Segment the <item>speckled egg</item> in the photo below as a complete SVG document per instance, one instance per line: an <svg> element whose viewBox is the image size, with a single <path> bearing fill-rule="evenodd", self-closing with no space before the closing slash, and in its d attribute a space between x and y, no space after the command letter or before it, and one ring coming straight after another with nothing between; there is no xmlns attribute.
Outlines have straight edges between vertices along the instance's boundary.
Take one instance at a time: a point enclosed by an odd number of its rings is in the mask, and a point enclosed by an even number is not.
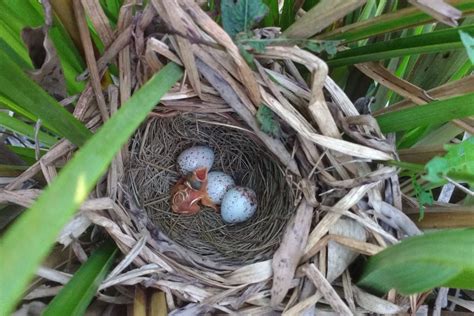
<svg viewBox="0 0 474 316"><path fill-rule="evenodd" d="M246 221L251 218L254 214L257 208L257 198L255 193L252 189L244 187L234 187L227 191L224 195L221 205L221 215L224 222L231 224L240 223Z"/></svg>
<svg viewBox="0 0 474 316"><path fill-rule="evenodd" d="M235 182L231 176L221 171L213 171L208 173L208 177L207 192L211 200L215 204L221 204L223 198L225 193L230 189L235 186Z"/></svg>
<svg viewBox="0 0 474 316"><path fill-rule="evenodd" d="M213 165L214 159L214 153L212 149L206 146L194 146L185 150L178 156L177 161L178 169L181 174L185 175L201 167L206 167L209 171Z"/></svg>

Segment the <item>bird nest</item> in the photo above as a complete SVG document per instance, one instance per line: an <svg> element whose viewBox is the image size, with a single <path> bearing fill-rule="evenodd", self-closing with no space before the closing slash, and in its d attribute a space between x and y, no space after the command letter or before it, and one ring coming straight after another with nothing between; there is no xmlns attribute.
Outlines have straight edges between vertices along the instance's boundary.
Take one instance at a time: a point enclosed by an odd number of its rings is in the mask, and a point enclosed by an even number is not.
<svg viewBox="0 0 474 316"><path fill-rule="evenodd" d="M258 52L249 47L237 47L224 30L193 1L174 1L154 0L147 3L142 12L137 11L131 26L121 30L97 64L101 71L119 55L120 87L110 86L106 96L112 113L135 91L139 90L158 70L167 74L178 69L164 64L175 63L185 70L181 81L166 93L123 151L118 155L77 218L59 238L67 246L92 223L104 228L125 256L114 273L101 287L139 284L163 290L169 311L188 314L205 314L210 311L256 315L285 310L289 315L299 315L311 308L331 308L338 314L372 310L367 302L372 296L352 285L349 265L360 255L373 255L388 245L397 243L401 236L417 234L419 229L400 210L402 203L396 168L379 162L396 159L393 143L386 139L372 116L361 115L346 95L329 76L326 64L315 55L296 46L268 46ZM246 223L225 226L218 213L205 209L192 216L181 216L170 211L170 188L177 180L176 157L182 150L197 144L209 145L216 152L215 169L232 174L238 184L248 186L256 191L259 203L256 215ZM74 148L64 140L8 188L21 187L21 183L42 169L48 181L55 176L56 168ZM93 130L100 125L100 114L94 101L96 90L89 85L77 102L73 114ZM265 105L282 128L278 137L263 132L257 114ZM255 37L264 39L278 36L274 29L256 31ZM396 296L395 306L384 314L400 312L405 298ZM251 67L241 56L245 49L252 56Z"/></svg>
<svg viewBox="0 0 474 316"><path fill-rule="evenodd" d="M138 130L131 142L129 163L126 170L127 184L153 223L174 242L210 260L235 265L259 261L270 258L280 243L283 230L295 209L296 186L285 175L285 168L280 165L252 132L235 126L212 121L212 115L200 120L194 115L179 115L169 118L152 118ZM255 215L249 220L240 224L226 224L218 213L208 207L191 216L174 213L170 205L170 190L180 177L176 167L177 156L184 150L196 145L206 145L213 149L216 155L213 170L220 170L232 176L237 184L251 188L256 192L258 199L258 207Z"/></svg>

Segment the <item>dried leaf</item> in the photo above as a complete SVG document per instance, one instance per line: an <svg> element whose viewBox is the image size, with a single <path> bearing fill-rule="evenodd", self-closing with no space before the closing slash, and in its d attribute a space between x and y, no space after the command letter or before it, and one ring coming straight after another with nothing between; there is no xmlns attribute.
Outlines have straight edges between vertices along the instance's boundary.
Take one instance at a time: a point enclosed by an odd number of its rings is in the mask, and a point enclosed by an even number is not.
<svg viewBox="0 0 474 316"><path fill-rule="evenodd" d="M332 282L343 273L346 269L359 254L342 245L334 241L329 241L328 246L328 257L327 278L330 283ZM334 225L329 228L329 233L332 234L345 236L360 241L366 241L366 236L365 229L360 224L353 220L349 219L339 219Z"/></svg>
<svg viewBox="0 0 474 316"><path fill-rule="evenodd" d="M65 225L58 236L57 241L67 247L74 239L79 237L92 223L83 213L78 213L69 223Z"/></svg>
<svg viewBox="0 0 474 316"><path fill-rule="evenodd" d="M288 28L283 34L289 38L307 38L318 33L328 26L335 22L362 5L367 1L365 0L324 0L321 1Z"/></svg>
<svg viewBox="0 0 474 316"><path fill-rule="evenodd" d="M30 28L28 27L23 29L22 34L22 38L29 51L30 57L37 70L31 71L29 74L31 78L35 81L53 97L58 100L64 99L67 95L65 78L61 66L59 58L53 44L46 31L43 27L37 28Z"/></svg>
<svg viewBox="0 0 474 316"><path fill-rule="evenodd" d="M363 308L371 312L379 314L395 314L400 313L407 310L397 305L373 295L366 292L355 286L351 287L353 288L354 297L357 303Z"/></svg>
<svg viewBox="0 0 474 316"><path fill-rule="evenodd" d="M354 315L335 290L314 264L310 264L303 267L302 270L311 281L315 284L316 288L320 291L331 306L339 315Z"/></svg>
<svg viewBox="0 0 474 316"><path fill-rule="evenodd" d="M249 284L258 283L267 280L271 277L272 273L272 269L271 260L267 260L256 263L244 266L232 272L228 277L225 283L232 284Z"/></svg>
<svg viewBox="0 0 474 316"><path fill-rule="evenodd" d="M371 199L370 202L378 216L385 222L394 228L402 230L409 236L417 235L421 234L421 232L409 217L405 213L384 201Z"/></svg>
<svg viewBox="0 0 474 316"><path fill-rule="evenodd" d="M272 263L274 278L271 293L271 305L276 306L282 302L289 289L295 273L296 268L304 252L309 233L311 222L313 208L303 199L298 208L295 217L289 222L282 239L280 246L274 255Z"/></svg>
<svg viewBox="0 0 474 316"><path fill-rule="evenodd" d="M446 3L442 0L408 0L411 4L419 8L420 10L424 11L439 21L450 26L454 27L458 25L458 21L462 16L462 12L456 8Z"/></svg>

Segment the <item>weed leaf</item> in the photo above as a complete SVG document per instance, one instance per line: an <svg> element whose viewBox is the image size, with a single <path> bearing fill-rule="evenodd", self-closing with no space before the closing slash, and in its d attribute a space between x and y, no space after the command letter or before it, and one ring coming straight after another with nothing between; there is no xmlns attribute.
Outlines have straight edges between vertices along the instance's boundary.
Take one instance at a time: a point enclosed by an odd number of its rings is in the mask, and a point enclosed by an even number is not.
<svg viewBox="0 0 474 316"><path fill-rule="evenodd" d="M239 32L247 32L260 21L263 19L268 12L268 7L260 0L222 0L221 4L222 20L223 26L225 30L231 37L235 37Z"/></svg>

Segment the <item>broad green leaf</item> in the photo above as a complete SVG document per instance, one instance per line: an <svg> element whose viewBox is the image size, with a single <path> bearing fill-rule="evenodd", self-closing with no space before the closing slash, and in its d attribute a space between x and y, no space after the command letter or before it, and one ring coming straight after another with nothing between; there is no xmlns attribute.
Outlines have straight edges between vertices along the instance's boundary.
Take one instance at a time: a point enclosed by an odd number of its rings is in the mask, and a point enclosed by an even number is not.
<svg viewBox="0 0 474 316"><path fill-rule="evenodd" d="M35 128L31 125L29 125L22 121L14 117L9 116L6 112L0 112L0 125L10 130L20 134L26 136L32 140L35 140ZM44 132L40 131L38 133L38 140L42 143L50 147L57 142L56 138Z"/></svg>
<svg viewBox="0 0 474 316"><path fill-rule="evenodd" d="M256 114L256 118L260 126L260 130L269 135L273 137L281 137L281 128L280 124L276 118L275 114L271 110L271 109L266 106L261 104L258 109Z"/></svg>
<svg viewBox="0 0 474 316"><path fill-rule="evenodd" d="M338 28L338 29L322 34L316 37L318 39L326 39L341 40L348 42L359 40L377 35L396 31L398 30L428 23L433 21L433 17L412 7L409 7L395 12L382 15L374 18ZM463 0L455 2L454 6L463 12L463 15L466 16L474 12L474 2L471 0Z"/></svg>
<svg viewBox="0 0 474 316"><path fill-rule="evenodd" d="M474 31L474 25L466 25L466 26L437 31L429 33L379 42L342 51L336 54L333 59L328 60L327 64L332 67L336 67L346 65L392 58L416 54L446 51L463 47L458 30L469 31Z"/></svg>
<svg viewBox="0 0 474 316"><path fill-rule="evenodd" d="M182 70L175 64L168 64L159 73L155 75L122 106L116 114L112 116L84 146L79 149L35 203L15 221L0 240L0 291L2 295L2 304L0 304L0 315L8 314L14 306L40 263L48 253L61 229L68 221L86 198L98 180L106 171L108 166L116 154L148 114L156 105L160 99L182 76Z"/></svg>
<svg viewBox="0 0 474 316"><path fill-rule="evenodd" d="M459 31L460 37L465 47L470 60L471 60L471 63L474 64L474 37L467 33L462 31Z"/></svg>
<svg viewBox="0 0 474 316"><path fill-rule="evenodd" d="M474 228L462 229L445 230L405 239L399 244L390 247L370 258L367 262L357 285L384 294L393 288L405 295L422 292L441 286L448 287L474 289L474 248L472 244L474 237Z"/></svg>
<svg viewBox="0 0 474 316"><path fill-rule="evenodd" d="M84 82L76 80L77 76L82 73L85 68L82 58L74 44L67 34L66 34L64 29L54 26L49 30L49 35L56 49L61 65L67 85L68 91L71 94L81 93L85 86Z"/></svg>
<svg viewBox="0 0 474 316"><path fill-rule="evenodd" d="M222 0L221 5L222 23L225 30L231 37L235 37L238 33L243 32L247 33L254 26L265 17L268 12L268 7L260 0Z"/></svg>
<svg viewBox="0 0 474 316"><path fill-rule="evenodd" d="M384 133L405 130L431 124L438 124L450 121L454 119L466 117L474 115L474 93L463 95L443 100L431 102L427 104L409 108L376 116L376 118L381 128Z"/></svg>
<svg viewBox="0 0 474 316"><path fill-rule="evenodd" d="M446 182L444 177L448 176L457 181L474 183L474 136L471 137L456 145L446 145L444 146L447 151L444 157L435 157L426 164L427 175L423 178L433 183Z"/></svg>
<svg viewBox="0 0 474 316"><path fill-rule="evenodd" d="M20 40L19 37L2 18L0 15L0 39L1 43L0 48L6 53L20 66L24 69L28 69L29 70L33 69L32 63L29 56L28 52L26 48Z"/></svg>
<svg viewBox="0 0 474 316"><path fill-rule="evenodd" d="M66 138L74 144L78 146L82 146L92 134L88 129L32 80L12 61L0 50L0 85L0 94L10 100L25 111L33 114L54 130L57 134Z"/></svg>
<svg viewBox="0 0 474 316"><path fill-rule="evenodd" d="M43 316L68 315L74 316L84 315L87 308L97 291L101 283L106 276L112 264L117 253L117 249L113 242L109 240L100 246L80 268L77 272L75 272L73 277L65 286L54 298L43 312Z"/></svg>

